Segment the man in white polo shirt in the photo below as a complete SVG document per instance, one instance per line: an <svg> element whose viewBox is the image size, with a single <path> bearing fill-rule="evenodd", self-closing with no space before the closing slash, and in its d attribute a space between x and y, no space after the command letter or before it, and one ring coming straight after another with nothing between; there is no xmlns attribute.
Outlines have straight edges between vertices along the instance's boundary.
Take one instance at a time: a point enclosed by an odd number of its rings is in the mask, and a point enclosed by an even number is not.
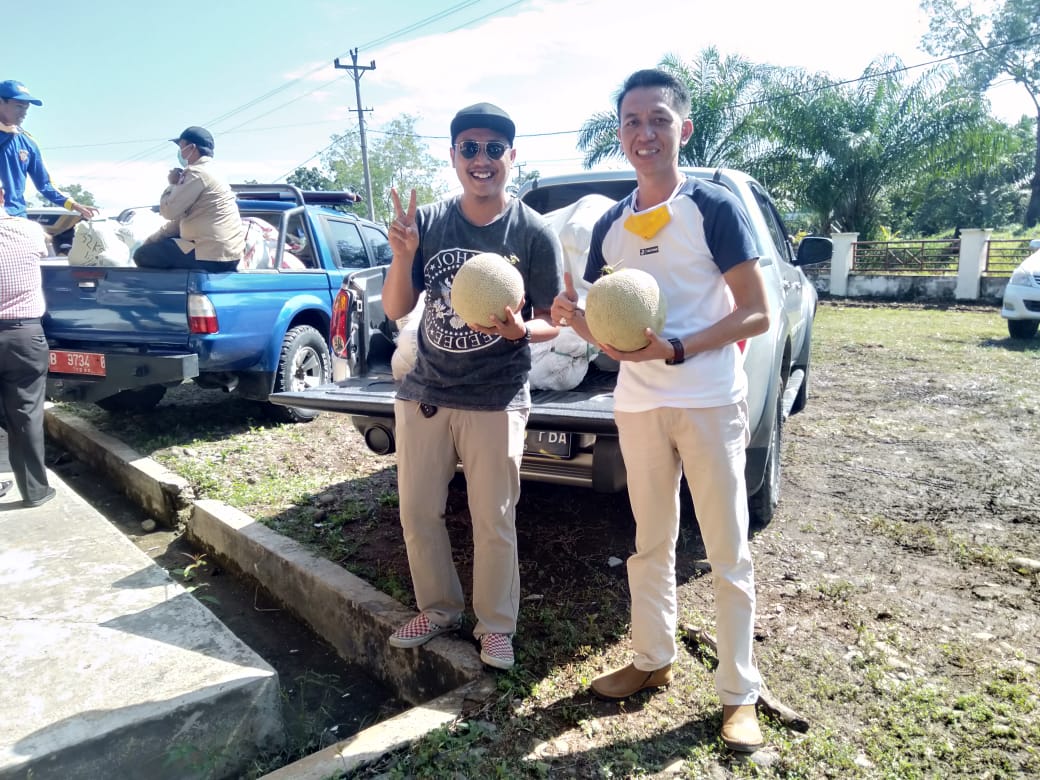
<svg viewBox="0 0 1040 780"><path fill-rule="evenodd" d="M747 536L749 523L744 468L748 434L747 381L738 343L769 329L768 305L750 224L739 202L724 188L683 175L678 163L680 149L691 138L690 97L683 83L661 70L640 70L628 77L618 99L619 141L637 176L637 190L608 210L594 226L584 279L593 283L608 265L651 272L667 297L667 318L661 337L647 328L648 346L630 353L603 346L621 364L614 397L615 415L636 528L636 552L627 562L631 599L632 663L593 680L591 690L600 698L616 700L670 684L676 651L677 610L675 552L679 529L679 483L685 470L711 570L715 592L718 660L715 685L723 706L721 738L733 751L752 752L763 744L755 708L761 683L752 655L755 597L753 568ZM582 338L594 343L570 280L552 306L552 322L570 324Z"/></svg>

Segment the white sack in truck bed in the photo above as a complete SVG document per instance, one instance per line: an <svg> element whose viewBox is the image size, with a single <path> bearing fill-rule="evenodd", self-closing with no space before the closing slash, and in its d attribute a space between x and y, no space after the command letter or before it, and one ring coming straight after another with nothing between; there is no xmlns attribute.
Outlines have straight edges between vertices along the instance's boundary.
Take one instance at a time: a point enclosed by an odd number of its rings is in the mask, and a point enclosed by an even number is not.
<svg viewBox="0 0 1040 780"><path fill-rule="evenodd" d="M594 224L616 201L605 196L593 194L583 197L568 206L544 215L559 237L563 250L563 271L570 273L579 299L579 305L583 305L590 285L583 279ZM564 326L554 340L531 344L532 360L530 381L532 389L569 390L579 385L587 373L589 364L599 353L597 349L586 342L570 328Z"/></svg>
<svg viewBox="0 0 1040 780"><path fill-rule="evenodd" d="M68 263L72 265L93 266L131 266L130 250L120 234L122 227L118 221L102 220L81 221L75 225L73 242L68 254Z"/></svg>

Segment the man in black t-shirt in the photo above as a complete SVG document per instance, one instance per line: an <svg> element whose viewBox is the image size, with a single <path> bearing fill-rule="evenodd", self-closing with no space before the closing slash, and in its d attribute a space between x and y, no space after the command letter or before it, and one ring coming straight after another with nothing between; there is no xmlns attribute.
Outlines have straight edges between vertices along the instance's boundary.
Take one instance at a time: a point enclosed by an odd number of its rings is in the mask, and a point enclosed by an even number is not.
<svg viewBox="0 0 1040 780"><path fill-rule="evenodd" d="M402 380L395 405L400 512L419 615L395 631L388 641L395 647L416 647L443 633L460 629L465 603L444 518L449 483L460 460L465 470L474 541L473 582L474 635L479 641L484 664L506 670L514 665L512 638L516 628L520 592L515 517L520 490L519 472L530 405L528 378L531 362L529 343L552 340L559 331L549 320L550 305L562 286L562 250L554 232L541 216L506 192L514 156L515 125L505 111L487 102L460 109L451 123L451 159L463 189L462 195L417 209L414 189L406 208L394 189L391 193L397 215L389 234L393 257L383 289L383 305L387 316L395 320L411 312L425 290L425 304L418 333L416 366ZM519 308L491 327L466 322L450 308L450 288L456 272L468 258L487 251L514 257L524 281L525 297Z"/></svg>

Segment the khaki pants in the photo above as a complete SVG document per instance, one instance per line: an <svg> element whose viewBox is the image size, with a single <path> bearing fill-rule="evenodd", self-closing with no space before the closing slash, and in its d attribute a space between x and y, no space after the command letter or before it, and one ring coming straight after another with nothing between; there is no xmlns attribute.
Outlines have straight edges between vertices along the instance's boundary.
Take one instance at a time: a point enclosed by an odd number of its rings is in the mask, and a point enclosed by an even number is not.
<svg viewBox="0 0 1040 780"><path fill-rule="evenodd" d="M679 486L684 466L712 573L715 599L718 658L716 688L723 704L755 703L761 681L752 657L755 600L753 568L747 536L749 523L744 468L748 432L746 403L726 406L702 409L661 408L645 412L615 414L628 478L628 489L636 527L636 553L628 559L627 566L632 601L631 618L634 665L645 672L660 668L675 660L677 619L675 551L679 528Z"/></svg>
<svg viewBox="0 0 1040 780"><path fill-rule="evenodd" d="M430 419L423 416L416 401L395 401L400 515L418 609L437 625L450 625L463 614L465 602L444 520L449 485L459 459L464 465L473 534L473 609L477 620L474 637L489 633L515 634L520 592L515 517L520 491L520 468L528 410L481 412L440 407Z"/></svg>

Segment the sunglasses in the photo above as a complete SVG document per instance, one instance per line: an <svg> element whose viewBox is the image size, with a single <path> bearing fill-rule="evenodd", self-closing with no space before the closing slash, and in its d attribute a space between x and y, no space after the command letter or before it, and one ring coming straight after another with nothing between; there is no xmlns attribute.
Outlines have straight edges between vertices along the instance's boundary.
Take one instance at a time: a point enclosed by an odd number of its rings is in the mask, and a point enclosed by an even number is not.
<svg viewBox="0 0 1040 780"><path fill-rule="evenodd" d="M489 159L495 161L500 160L510 147L508 144L496 141L491 141L484 143L470 140L457 143L456 148L461 155L467 160L475 158L482 149Z"/></svg>

